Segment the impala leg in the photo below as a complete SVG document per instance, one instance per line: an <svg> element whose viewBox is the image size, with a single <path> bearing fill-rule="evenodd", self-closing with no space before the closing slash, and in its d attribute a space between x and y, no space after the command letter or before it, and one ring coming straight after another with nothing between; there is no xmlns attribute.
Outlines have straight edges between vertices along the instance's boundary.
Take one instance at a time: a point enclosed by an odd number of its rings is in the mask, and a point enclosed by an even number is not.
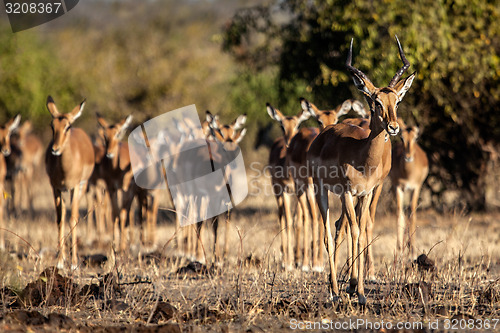
<svg viewBox="0 0 500 333"><path fill-rule="evenodd" d="M196 223L195 235L196 239L195 238L196 246L196 260L202 263L206 262L205 261L204 259L202 247L201 232L203 222L200 222Z"/></svg>
<svg viewBox="0 0 500 333"><path fill-rule="evenodd" d="M359 261L358 284L357 288L358 294L358 301L360 305L366 305L366 298L364 294L364 262L365 252L369 247L371 245L367 245L366 232L367 223L371 218L369 208L371 201L372 193L369 194L358 199L358 203L360 206L360 231L358 243L359 249Z"/></svg>
<svg viewBox="0 0 500 333"><path fill-rule="evenodd" d="M397 248L400 254L403 250L403 241L405 228L404 203L404 191L402 187L401 186L397 186L395 192L396 190L397 212Z"/></svg>
<svg viewBox="0 0 500 333"><path fill-rule="evenodd" d="M323 248L323 244L325 235L324 228L324 224L322 220L320 221L319 219L322 219L321 215L318 215L318 227L319 232L318 239L318 254L319 260L318 264L322 272L324 269L324 257L323 252L324 252Z"/></svg>
<svg viewBox="0 0 500 333"><path fill-rule="evenodd" d="M335 236L335 246L334 259L335 271L337 271L338 267L339 249L342 242L344 238L344 234L347 233L348 244L352 243L349 241L350 235L348 231L349 225L348 227L348 222L346 216L342 210L340 218L335 222L336 231ZM348 266L350 270L351 264L350 258L351 254L352 246L348 246L347 254Z"/></svg>
<svg viewBox="0 0 500 333"><path fill-rule="evenodd" d="M28 199L29 211L31 218L35 218L35 212L33 202L33 193L32 186L29 185L32 183L34 169L31 167L27 167L24 172L23 186L24 186L26 190L26 194Z"/></svg>
<svg viewBox="0 0 500 333"><path fill-rule="evenodd" d="M321 253L321 248L318 237L320 232L319 231L320 226L319 225L317 210L317 206L314 193L314 188L313 184L308 184L307 187L307 192L306 192L309 205L309 209L311 213L312 219L312 265L313 271L322 271L322 267L319 262L319 257Z"/></svg>
<svg viewBox="0 0 500 333"><path fill-rule="evenodd" d="M140 227L141 235L141 241L142 245L148 245L148 238L150 235L150 228L149 224L150 224L151 207L148 203L148 196L146 191L137 187L134 192L136 193L138 204L138 218Z"/></svg>
<svg viewBox="0 0 500 333"><path fill-rule="evenodd" d="M111 208L113 227L113 234L114 244L117 248L120 243L120 237L123 237L123 235L120 235L120 221L118 201L118 194L116 190L114 189L110 189L109 192L111 204ZM109 186L108 189L110 188Z"/></svg>
<svg viewBox="0 0 500 333"><path fill-rule="evenodd" d="M96 209L95 199L94 192L95 188L94 186L90 187L89 185L89 189L86 191L85 195L87 203L87 231L86 233L87 237L87 241L91 241L90 240L92 236L92 231L94 228L94 213Z"/></svg>
<svg viewBox="0 0 500 333"><path fill-rule="evenodd" d="M77 225L79 217L79 202L81 186L77 185L71 192L71 212L70 223L71 233L72 255L72 267L71 265L72 270L77 269L78 267L77 244Z"/></svg>
<svg viewBox="0 0 500 333"><path fill-rule="evenodd" d="M218 239L218 227L219 221L218 217L215 217L211 219L211 223L213 231L214 237L214 245L213 254L215 264L220 262L220 245Z"/></svg>
<svg viewBox="0 0 500 333"><path fill-rule="evenodd" d="M311 224L306 193L302 191L297 194L299 201L303 214L303 219L304 223L303 228L303 252L302 271L309 271L310 250L311 249L310 236L309 234L311 230Z"/></svg>
<svg viewBox="0 0 500 333"><path fill-rule="evenodd" d="M231 209L229 209L225 215L225 219L226 223L225 222L226 229L225 227L224 241L224 245L223 258L226 258L229 252L229 241L230 227L230 223Z"/></svg>
<svg viewBox="0 0 500 333"><path fill-rule="evenodd" d="M151 222L151 230L150 239L149 239L152 245L155 246L156 244L157 223L158 217L159 201L158 192L152 194L152 214L150 224Z"/></svg>
<svg viewBox="0 0 500 333"><path fill-rule="evenodd" d="M277 202L278 210L278 221L279 221L281 245L282 263L283 267L286 267L288 264L288 260L287 256L288 256L287 240L286 233L287 235L286 222L284 216L284 211L283 194L276 194L275 192L275 198Z"/></svg>
<svg viewBox="0 0 500 333"><path fill-rule="evenodd" d="M343 207L343 212L344 210L346 215L350 226L352 242L352 259L351 273L350 284L348 292L352 294L356 289L358 284L359 254L359 239L360 227L357 220L356 215L354 203L352 194L348 191L344 193L344 197L342 201Z"/></svg>
<svg viewBox="0 0 500 333"><path fill-rule="evenodd" d="M410 252L410 256L413 257L415 253L414 245L413 244L412 240L415 236L416 230L417 211L418 201L420 193L421 187L416 187L413 191L412 195L411 204L411 209L410 222L408 234L408 245Z"/></svg>
<svg viewBox="0 0 500 333"><path fill-rule="evenodd" d="M316 199L324 225L325 229L325 245L327 249L329 262L330 274L329 279L331 296L334 302L338 301L339 290L338 289L336 269L334 262L334 256L335 252L334 243L331 231L329 216L328 195L328 191L324 188L322 183L320 181L314 184L317 188Z"/></svg>
<svg viewBox="0 0 500 333"><path fill-rule="evenodd" d="M103 219L106 226L107 233L114 237L115 231L115 226L113 216L113 212L110 192L104 189L103 192Z"/></svg>
<svg viewBox="0 0 500 333"><path fill-rule="evenodd" d="M304 213L300 204L301 203L297 203L297 215L295 220L296 224L295 231L295 263L298 265L303 259L303 252L302 248L303 240L303 217Z"/></svg>
<svg viewBox="0 0 500 333"><path fill-rule="evenodd" d="M187 253L187 250L185 246L184 239L185 232L184 229L186 228L182 228L182 223L184 208L184 199L182 196L178 195L176 199L175 207L176 211L176 226L175 231L176 249L178 253L182 255Z"/></svg>
<svg viewBox="0 0 500 333"><path fill-rule="evenodd" d="M291 195L286 192L282 194L283 201L284 219L284 225L286 229L282 232L286 234L286 246L285 258L287 258L285 262L285 269L292 270L294 266L293 257L294 259L293 248L293 220L291 214Z"/></svg>
<svg viewBox="0 0 500 333"><path fill-rule="evenodd" d="M120 251L125 251L129 248L128 239L130 238L129 242L132 243L132 235L129 236L130 230L134 228L130 222L130 216L129 212L131 211L131 207L134 197L134 191L132 185L126 191L122 191L122 207L120 213L120 227L121 231L120 246ZM142 227L142 217L140 222ZM141 209L141 207L138 208Z"/></svg>
<svg viewBox="0 0 500 333"><path fill-rule="evenodd" d="M97 183L94 188L96 204L94 205L95 209L95 218L96 222L97 238L100 243L104 234L105 235L106 231L104 223L105 216L104 213L105 209L103 199L104 195L103 190Z"/></svg>
<svg viewBox="0 0 500 333"><path fill-rule="evenodd" d="M64 239L65 235L64 236L65 213L64 200L63 202L61 191L53 188L53 193L56 210L56 220L58 228L58 248L59 250L57 262L57 266L60 270L64 268L65 254L65 243Z"/></svg>
<svg viewBox="0 0 500 333"><path fill-rule="evenodd" d="M0 182L0 250L6 249L5 248L5 234L4 230L5 226L4 215L4 206L5 202L4 195L4 184Z"/></svg>
<svg viewBox="0 0 500 333"><path fill-rule="evenodd" d="M374 189L373 196L369 207L370 213L370 218L367 222L367 245L371 244L373 240L373 231L376 211L378 203L383 187L382 183ZM368 245L367 252L367 275L370 280L375 280L374 262L373 255L372 247Z"/></svg>
<svg viewBox="0 0 500 333"><path fill-rule="evenodd" d="M189 239L188 244L188 250L189 256L192 260L196 260L197 251L198 245L198 226L199 225L195 224L194 225L190 225L187 230ZM201 230L201 225L200 223L199 229Z"/></svg>

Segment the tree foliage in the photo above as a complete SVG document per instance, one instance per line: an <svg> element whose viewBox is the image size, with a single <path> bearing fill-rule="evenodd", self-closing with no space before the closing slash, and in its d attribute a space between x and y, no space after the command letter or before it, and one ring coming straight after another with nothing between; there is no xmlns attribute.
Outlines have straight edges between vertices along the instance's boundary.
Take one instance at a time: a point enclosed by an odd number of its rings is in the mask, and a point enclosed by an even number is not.
<svg viewBox="0 0 500 333"><path fill-rule="evenodd" d="M418 123L423 129L421 142L431 159L431 172L427 184L438 200L444 192L460 190L469 208L483 210L491 171L491 158L496 156L499 150L500 128L500 116L497 111L500 106L500 39L499 35L500 3L496 0L443 0L407 1L335 0L319 1L283 0L257 10L245 9L238 12L227 27L224 48L249 67L259 71L268 66L279 68L278 85L300 84L308 87L318 104L334 104L353 95L359 97L344 66L349 41L354 38L354 64L369 76L376 85L385 86L401 64L393 35L399 36L412 69L418 71L418 76L400 108L399 114L405 121Z"/></svg>

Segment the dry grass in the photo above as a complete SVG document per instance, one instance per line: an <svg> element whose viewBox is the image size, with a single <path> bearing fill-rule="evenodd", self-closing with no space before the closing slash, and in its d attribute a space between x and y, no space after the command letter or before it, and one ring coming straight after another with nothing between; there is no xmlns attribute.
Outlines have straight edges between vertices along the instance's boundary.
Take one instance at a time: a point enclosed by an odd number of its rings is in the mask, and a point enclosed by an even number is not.
<svg viewBox="0 0 500 333"><path fill-rule="evenodd" d="M377 282L369 282L365 285L369 305L364 309L357 307L357 298L342 293L342 303L333 305L328 299L327 273L284 272L281 267L279 234L274 197L250 196L231 216L230 251L223 268L214 268L202 273L176 274L177 270L187 264L185 259L177 257L172 239L174 229L170 214L163 213L158 231L158 250L161 254L160 261L143 256L154 249L141 248L137 229L132 235L131 250L127 255L114 255L110 244L98 246L93 242L93 235L86 236L85 218L79 224L80 256L103 253L110 259L101 267L81 266L79 270L60 272L61 276L48 273L39 277L44 270L55 265L55 247L57 234L49 188L44 181L36 187L37 197L35 205L39 213L34 221L24 217L8 220L7 228L18 235L8 233L8 252L0 253L0 277L2 292L0 296L0 331L14 330L51 331L89 331L99 329L106 331L126 327L141 331L208 331L221 332L244 331L254 332L271 331L289 331L292 319L303 323L325 321L340 323L362 318L376 322L421 322L426 325L439 318L441 327L445 319L462 318L478 320L500 318L499 274L500 270L499 215L465 215L458 213L442 216L429 211L420 212L416 241L418 252L425 253L435 261L435 272L420 272L408 258L396 258L394 251L396 243L395 217L382 211L376 222L374 249ZM211 233L204 231L204 240L208 263L211 259ZM38 298L27 296L25 287L30 283L40 290ZM345 276L341 275L340 287L344 290L347 286ZM342 245L342 259L346 257Z"/></svg>

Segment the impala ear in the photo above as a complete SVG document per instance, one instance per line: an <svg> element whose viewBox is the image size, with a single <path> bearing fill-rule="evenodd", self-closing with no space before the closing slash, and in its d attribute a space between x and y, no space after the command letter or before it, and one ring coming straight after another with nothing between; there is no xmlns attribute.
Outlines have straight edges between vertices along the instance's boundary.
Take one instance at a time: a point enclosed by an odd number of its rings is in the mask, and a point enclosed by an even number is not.
<svg viewBox="0 0 500 333"><path fill-rule="evenodd" d="M352 73L352 77L355 85L357 89L363 93L366 96L371 98L376 89L376 88L370 80L366 77L362 77L360 76L356 73Z"/></svg>
<svg viewBox="0 0 500 333"><path fill-rule="evenodd" d="M61 115L57 108L55 103L52 97L49 95L47 99L46 104L47 108L51 114L53 118L56 118L60 116Z"/></svg>
<svg viewBox="0 0 500 333"><path fill-rule="evenodd" d="M396 91L398 95L398 103L401 102L404 96L411 86L413 81L416 76L417 72L416 71L406 78L406 79L398 81L399 82L395 84L394 88Z"/></svg>
<svg viewBox="0 0 500 333"><path fill-rule="evenodd" d="M340 117L346 114L350 111L352 107L352 103L350 99L349 99L345 101L337 108L337 113L336 111L337 117Z"/></svg>
<svg viewBox="0 0 500 333"><path fill-rule="evenodd" d="M303 113L305 117L305 115L304 113L309 113L309 117L308 118L312 115L313 116L318 117L320 112L318 108L312 103L310 103L307 99L303 98L300 98L300 102Z"/></svg>
<svg viewBox="0 0 500 333"><path fill-rule="evenodd" d="M284 118L280 111L276 109L268 103L266 103L266 108L269 115L272 119L278 121L278 122L282 122L283 118Z"/></svg>
<svg viewBox="0 0 500 333"><path fill-rule="evenodd" d="M219 124L218 115L216 115L214 116L208 109L206 112L206 120L211 128L219 128Z"/></svg>
<svg viewBox="0 0 500 333"><path fill-rule="evenodd" d="M129 115L128 117L121 122L120 121L121 127L119 131L116 136L120 141L123 137L131 122L133 117L131 116L133 115Z"/></svg>
<svg viewBox="0 0 500 333"><path fill-rule="evenodd" d="M305 99L304 98L300 98L300 102L302 110L302 111L298 118L298 123L297 125L306 120L310 118L311 114L312 115L317 117L319 115L319 111L317 107Z"/></svg>
<svg viewBox="0 0 500 333"><path fill-rule="evenodd" d="M212 122L214 117L210 111L208 110L207 109L205 113L206 115L206 120L209 124L210 123Z"/></svg>
<svg viewBox="0 0 500 333"><path fill-rule="evenodd" d="M105 119L97 112L96 113L97 121L99 126L103 129L107 128L108 126L109 128L109 125Z"/></svg>
<svg viewBox="0 0 500 333"><path fill-rule="evenodd" d="M413 126L413 127L415 134L415 139L418 139L421 133L419 127L415 126Z"/></svg>
<svg viewBox="0 0 500 333"><path fill-rule="evenodd" d="M8 131L11 132L12 132L17 129L20 123L21 119L21 115L19 113L15 118L11 120L11 124L8 125Z"/></svg>
<svg viewBox="0 0 500 333"><path fill-rule="evenodd" d="M134 116L130 115L123 121L121 122L123 122L122 126L122 130L126 130L130 125L132 121L133 117Z"/></svg>
<svg viewBox="0 0 500 333"><path fill-rule="evenodd" d="M245 128L241 130L238 134L237 138L235 140L236 143L239 144L241 142L247 131L247 129Z"/></svg>
<svg viewBox="0 0 500 333"><path fill-rule="evenodd" d="M246 114L242 114L244 115L241 115L235 120L233 124L234 128L235 131L241 129L245 123L247 119L247 118Z"/></svg>
<svg viewBox="0 0 500 333"><path fill-rule="evenodd" d="M97 131L98 133L98 135L101 140L105 140L105 136L104 129L101 127L99 127ZM136 137L135 137L137 142L141 142L141 141L137 136L139 134L136 134Z"/></svg>
<svg viewBox="0 0 500 333"><path fill-rule="evenodd" d="M75 107L69 114L71 119L70 120L71 124L73 122L80 117L82 113L85 106L86 100L85 98L80 104L80 105Z"/></svg>
<svg viewBox="0 0 500 333"><path fill-rule="evenodd" d="M357 114L363 118L366 118L368 114L362 102L358 100L351 100L351 106L352 108Z"/></svg>

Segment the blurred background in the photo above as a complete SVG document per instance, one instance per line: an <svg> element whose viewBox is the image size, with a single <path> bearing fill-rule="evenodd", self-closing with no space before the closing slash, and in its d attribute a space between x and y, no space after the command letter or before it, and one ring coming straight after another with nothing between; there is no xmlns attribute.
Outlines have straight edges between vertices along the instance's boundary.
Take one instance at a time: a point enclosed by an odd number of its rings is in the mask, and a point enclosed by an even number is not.
<svg viewBox="0 0 500 333"><path fill-rule="evenodd" d="M267 115L264 103L269 102L286 114L296 114L300 109L298 98L303 96L322 109L333 108L349 97L363 100L344 67L349 41L354 38L353 64L367 74L376 86L386 86L394 74L401 66L394 35L399 37L411 66L408 72L418 71L418 75L398 110L405 123L419 125L422 133L419 141L430 159L430 173L425 185L426 203L439 211L459 209L463 211L497 210L500 206L500 171L498 158L500 149L500 2L496 0L355 1L237 0L176 1L172 0L124 1L85 0L63 17L33 29L13 34L3 7L0 16L0 120L2 124L18 113L33 122L35 130L48 143L50 135L50 116L45 107L47 95L52 95L62 111L68 112L84 98L88 101L83 117L75 124L91 133L96 133L95 111L114 121L133 114L136 125L167 111L195 103L201 118L207 109L220 115L223 123L231 123L239 114L246 113L248 133L242 143L246 164L258 161L264 166L269 155L266 145L281 134L279 127Z"/></svg>

